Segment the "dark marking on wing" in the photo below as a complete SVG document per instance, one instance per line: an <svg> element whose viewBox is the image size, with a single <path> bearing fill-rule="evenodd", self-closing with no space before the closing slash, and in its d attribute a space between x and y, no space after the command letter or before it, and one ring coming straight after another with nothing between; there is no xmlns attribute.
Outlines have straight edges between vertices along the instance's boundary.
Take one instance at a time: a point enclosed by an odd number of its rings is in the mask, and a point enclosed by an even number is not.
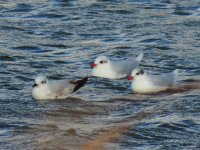
<svg viewBox="0 0 200 150"><path fill-rule="evenodd" d="M70 81L70 83L75 85L74 90L73 88L73 92L77 91L79 89L83 86L84 86L84 84L88 81L88 77L86 77L80 80L74 81Z"/></svg>

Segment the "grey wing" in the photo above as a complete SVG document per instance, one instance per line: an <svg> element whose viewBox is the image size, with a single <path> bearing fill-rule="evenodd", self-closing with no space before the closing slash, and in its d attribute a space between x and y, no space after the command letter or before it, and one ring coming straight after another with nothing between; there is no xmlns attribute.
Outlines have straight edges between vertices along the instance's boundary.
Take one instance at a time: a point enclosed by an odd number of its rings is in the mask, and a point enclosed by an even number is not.
<svg viewBox="0 0 200 150"><path fill-rule="evenodd" d="M156 75L148 75L149 80L155 85L160 86L171 86L174 82L175 79L173 78L175 78L173 73L166 73L168 74Z"/></svg>
<svg viewBox="0 0 200 150"><path fill-rule="evenodd" d="M138 68L139 62L139 61L132 57L130 58L129 58L125 60L119 62L115 61L112 62L113 67L115 72L119 73L120 74L124 74L128 75L131 74L132 70L136 68L137 66Z"/></svg>
<svg viewBox="0 0 200 150"><path fill-rule="evenodd" d="M49 88L51 92L52 95L56 97L65 97L72 93L74 89L75 85L70 83L66 80L59 80L55 81L51 80L50 82L49 80Z"/></svg>

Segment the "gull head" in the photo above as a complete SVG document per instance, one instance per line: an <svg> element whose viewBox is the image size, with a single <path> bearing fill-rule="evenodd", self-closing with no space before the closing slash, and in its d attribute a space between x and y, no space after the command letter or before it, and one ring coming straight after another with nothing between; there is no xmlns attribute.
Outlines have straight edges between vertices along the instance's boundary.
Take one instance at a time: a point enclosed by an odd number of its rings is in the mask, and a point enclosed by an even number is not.
<svg viewBox="0 0 200 150"><path fill-rule="evenodd" d="M35 82L33 86L34 87L38 87L42 85L45 85L47 82L47 77L43 75L41 75L35 78Z"/></svg>
<svg viewBox="0 0 200 150"><path fill-rule="evenodd" d="M128 76L128 80L134 80L142 76L143 74L144 76L144 69L142 68L137 68L133 70L131 74L131 75Z"/></svg>
<svg viewBox="0 0 200 150"><path fill-rule="evenodd" d="M93 64L91 64L91 67L94 68L100 66L104 66L109 64L109 58L105 56L100 56L96 58Z"/></svg>

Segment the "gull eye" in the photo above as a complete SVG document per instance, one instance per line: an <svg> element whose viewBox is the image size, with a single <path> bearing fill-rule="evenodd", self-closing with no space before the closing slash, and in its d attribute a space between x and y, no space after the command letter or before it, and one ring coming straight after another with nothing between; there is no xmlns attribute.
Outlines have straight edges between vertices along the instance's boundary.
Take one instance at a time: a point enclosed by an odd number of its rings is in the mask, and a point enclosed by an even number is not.
<svg viewBox="0 0 200 150"><path fill-rule="evenodd" d="M139 75L141 73L136 73L136 75Z"/></svg>
<svg viewBox="0 0 200 150"><path fill-rule="evenodd" d="M103 64L104 62L105 61L100 61L100 64Z"/></svg>
<svg viewBox="0 0 200 150"><path fill-rule="evenodd" d="M46 82L45 80L40 83L44 84L46 83Z"/></svg>

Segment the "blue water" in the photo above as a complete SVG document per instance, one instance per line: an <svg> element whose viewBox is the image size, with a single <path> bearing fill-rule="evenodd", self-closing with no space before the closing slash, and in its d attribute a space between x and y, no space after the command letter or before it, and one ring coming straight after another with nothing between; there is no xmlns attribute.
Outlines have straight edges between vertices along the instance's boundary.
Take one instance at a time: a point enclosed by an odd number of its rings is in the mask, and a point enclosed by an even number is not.
<svg viewBox="0 0 200 150"><path fill-rule="evenodd" d="M30 1L22 0L1 0L0 5L0 149L84 149L84 146L101 136L105 136L104 132L121 125L128 129L123 132L119 132L119 136L100 143L102 149L116 150L173 149L181 150L200 149L200 101L199 88L190 88L171 93L164 93L156 95L139 95L131 93L130 82L126 80L113 80L91 77L91 71L90 64L98 55L105 55L115 58L122 59L129 56L136 56L143 51L145 56L140 65L148 72L154 74L168 72L179 68L178 82L176 86L190 84L200 88L200 58L200 2L196 0L189 1L183 0L141 0L125 1L87 0L73 1L59 0ZM42 73L53 79L78 79L86 76L90 77L89 81L81 90L65 100L43 101L34 100L31 95L31 89L35 77Z"/></svg>

